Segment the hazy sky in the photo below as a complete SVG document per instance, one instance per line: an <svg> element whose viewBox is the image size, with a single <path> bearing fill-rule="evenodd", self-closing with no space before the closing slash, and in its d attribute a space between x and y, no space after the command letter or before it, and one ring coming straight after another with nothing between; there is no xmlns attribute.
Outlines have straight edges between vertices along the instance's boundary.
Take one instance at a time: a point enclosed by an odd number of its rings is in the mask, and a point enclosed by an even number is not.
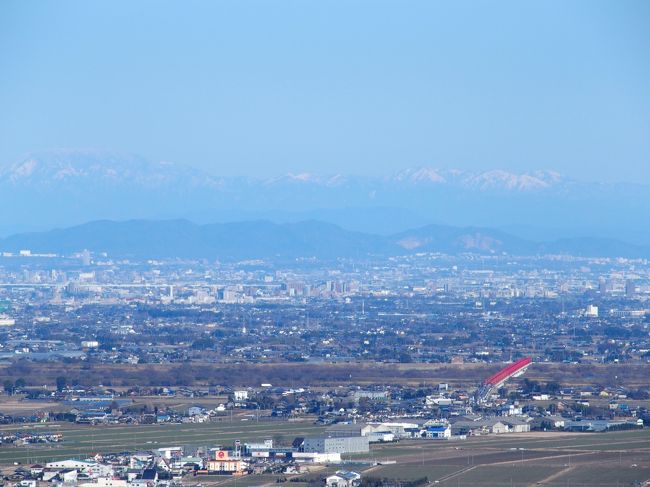
<svg viewBox="0 0 650 487"><path fill-rule="evenodd" d="M290 171L389 173L405 167L423 165L472 169L554 169L582 179L650 181L650 1L499 1L269 1L47 1L0 1L0 165L16 161L28 152L51 148L95 148L137 153L154 160L173 160L227 175L273 175Z"/></svg>

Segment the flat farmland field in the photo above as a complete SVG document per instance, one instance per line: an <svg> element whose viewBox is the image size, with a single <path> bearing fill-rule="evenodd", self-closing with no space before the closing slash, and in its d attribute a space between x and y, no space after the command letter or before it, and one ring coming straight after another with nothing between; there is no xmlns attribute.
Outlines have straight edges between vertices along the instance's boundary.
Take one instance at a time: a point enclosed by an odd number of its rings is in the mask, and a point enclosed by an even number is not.
<svg viewBox="0 0 650 487"><path fill-rule="evenodd" d="M551 468L534 465L517 466L511 465L484 465L476 467L471 467L461 474L447 480L440 482L440 485L451 486L475 486L490 487L505 486L520 487L532 485L536 485L540 482L559 471L559 468Z"/></svg>
<svg viewBox="0 0 650 487"><path fill-rule="evenodd" d="M458 471L461 465L443 465L429 464L426 462L423 464L405 464L383 465L366 470L364 474L374 477L381 477L405 480L412 480L426 477L429 479L436 479L444 477Z"/></svg>
<svg viewBox="0 0 650 487"><path fill-rule="evenodd" d="M641 483L650 480L650 466L640 467L621 466L620 468L604 467L592 465L588 468L580 468L570 469L563 475L559 478L545 485L555 487L562 487L567 485L574 486L612 486L641 485Z"/></svg>
<svg viewBox="0 0 650 487"><path fill-rule="evenodd" d="M33 401L25 400L22 395L9 396L5 395L0 395L0 411L5 414L20 415L29 415L34 414L40 411L52 411L61 410L62 406L59 402L51 401Z"/></svg>
<svg viewBox="0 0 650 487"><path fill-rule="evenodd" d="M429 481L440 485L489 487L504 486L607 486L641 485L650 479L650 429L597 434L541 433L477 437L452 443L439 441L409 441L375 446L365 460L396 463L375 466L365 470L364 474L371 477L410 480L427 477Z"/></svg>
<svg viewBox="0 0 650 487"><path fill-rule="evenodd" d="M218 476L212 475L198 475L194 477L184 477L183 482L184 487L197 486L201 486L208 487L212 486L227 487L252 487L264 485L272 486L284 483L293 487L306 487L310 481L321 481L321 479L336 472L339 468L335 466L312 465L304 467L306 471L297 475L275 474L250 475L241 477Z"/></svg>

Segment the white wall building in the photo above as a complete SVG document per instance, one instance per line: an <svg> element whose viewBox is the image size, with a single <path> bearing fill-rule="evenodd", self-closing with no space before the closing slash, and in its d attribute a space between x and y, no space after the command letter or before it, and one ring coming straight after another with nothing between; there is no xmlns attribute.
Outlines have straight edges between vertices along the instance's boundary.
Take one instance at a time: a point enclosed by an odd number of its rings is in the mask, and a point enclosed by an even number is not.
<svg viewBox="0 0 650 487"><path fill-rule="evenodd" d="M234 391L234 400L237 401L243 401L248 400L249 396L247 390L238 390Z"/></svg>

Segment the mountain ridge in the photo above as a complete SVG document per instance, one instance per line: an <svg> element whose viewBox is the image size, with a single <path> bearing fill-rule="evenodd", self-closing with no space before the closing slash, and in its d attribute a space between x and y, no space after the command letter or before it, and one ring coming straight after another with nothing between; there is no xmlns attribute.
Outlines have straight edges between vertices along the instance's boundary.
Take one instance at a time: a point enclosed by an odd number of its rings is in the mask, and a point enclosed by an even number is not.
<svg viewBox="0 0 650 487"><path fill-rule="evenodd" d="M326 175L298 172L272 178L226 177L172 162L152 162L135 155L96 151L60 150L31 155L18 163L0 168L0 208L4 209L0 223L0 236L27 230L70 226L100 219L117 220L141 219L158 220L185 218L202 223L214 221L237 221L247 214L258 215L276 222L291 220L314 216L345 227L371 233L390 234L413 226L437 223L454 226L524 227L535 226L539 235L541 229L558 228L560 236L578 237L588 235L600 238L613 237L640 245L650 245L650 187L638 184L590 183L574 180L550 171L513 172L498 170L477 172L421 166L399 171L390 176ZM381 208L393 208L394 217L385 219ZM400 212L408 223L401 224Z"/></svg>
<svg viewBox="0 0 650 487"><path fill-rule="evenodd" d="M340 257L356 258L405 255L424 252L449 254L472 253L488 255L502 254L525 256L548 254L564 254L589 257L650 257L650 248L630 244L614 239L562 239L546 242L537 242L514 236L501 230L482 227L456 227L444 225L429 225L385 236L347 230L333 224L314 220L280 224L261 220L200 225L184 219L158 221L144 220L115 221L99 220L72 227L14 235L0 240L0 252L17 252L26 248L36 253L52 252L67 255L87 249L96 252L106 252L112 257L147 259L152 258L177 258L233 260L288 258L303 258L334 259Z"/></svg>
<svg viewBox="0 0 650 487"><path fill-rule="evenodd" d="M386 183L439 184L456 186L468 189L488 190L493 189L522 191L543 189L568 181L565 177L554 171L539 170L521 173L497 169L482 171L469 171L457 169L446 169L429 166L419 166L403 169L387 176L352 176L340 174L321 174L306 172L291 172L273 177L221 177L193 167L168 161L152 162L138 155L107 151L57 149L29 154L26 158L18 162L0 167L0 183L47 185L74 180L88 179L132 182L135 176L136 182L167 183L177 177L191 175L196 182L208 183L221 188L229 182L243 182L263 186L269 186L286 183L316 185L328 187L363 182L377 184Z"/></svg>

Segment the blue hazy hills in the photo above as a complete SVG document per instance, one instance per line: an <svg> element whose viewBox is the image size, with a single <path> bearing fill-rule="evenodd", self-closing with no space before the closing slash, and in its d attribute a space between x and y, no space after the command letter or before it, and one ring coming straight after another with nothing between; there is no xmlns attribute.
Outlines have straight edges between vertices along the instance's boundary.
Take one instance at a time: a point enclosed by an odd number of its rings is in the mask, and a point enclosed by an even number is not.
<svg viewBox="0 0 650 487"><path fill-rule="evenodd" d="M527 255L562 254L581 256L616 256L638 258L650 256L650 248L626 243L611 239L587 238L536 242L511 235L500 230L485 228L430 225L390 235L380 235L351 231L330 223L311 221L292 223L275 223L267 221L249 221L198 225L186 220L169 220L159 221L143 220L117 221L102 220L62 229L19 234L0 240L0 250L14 252L25 249L40 253L49 252L68 254L86 249L99 252L107 252L109 256L144 259L157 258L213 259L224 260L316 258L323 259L402 255L423 252L497 254Z"/></svg>
<svg viewBox="0 0 650 487"><path fill-rule="evenodd" d="M598 255L646 256L650 240L650 187L631 183L596 183L572 180L550 171L538 171L520 174L499 170L476 172L426 167L407 169L388 176L288 174L273 178L251 177L225 177L174 163L152 162L137 156L95 151L62 150L33 154L16 163L0 167L1 251L19 246L36 248L47 243L49 250L99 248L141 255L137 235L157 233L163 240L156 243L147 238L150 251L180 252L176 255L213 255L217 248L234 257L240 251L250 255L290 253L351 255L355 252L388 253L411 251L434 251L455 252L468 250L515 253L564 253Z"/></svg>

